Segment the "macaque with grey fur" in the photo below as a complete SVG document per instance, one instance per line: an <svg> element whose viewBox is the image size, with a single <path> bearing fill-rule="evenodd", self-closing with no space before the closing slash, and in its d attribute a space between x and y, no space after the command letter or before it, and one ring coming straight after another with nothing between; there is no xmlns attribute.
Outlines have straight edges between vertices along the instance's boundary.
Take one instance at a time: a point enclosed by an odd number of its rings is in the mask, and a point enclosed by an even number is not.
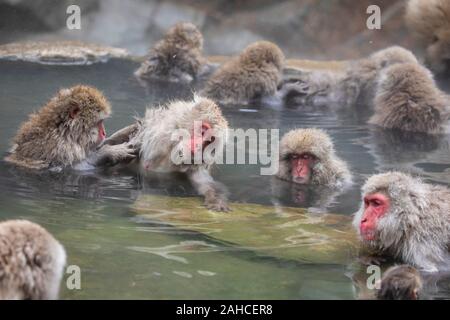
<svg viewBox="0 0 450 320"><path fill-rule="evenodd" d="M450 242L450 190L443 186L427 184L418 179L406 174L398 172L389 172L371 176L362 187L362 205L354 217L353 224L358 233L362 246L370 255L391 257L428 272L436 272L449 263L448 246Z"/></svg>
<svg viewBox="0 0 450 320"><path fill-rule="evenodd" d="M445 73L450 72L450 2L447 0L409 0L407 6L405 19L406 23L409 28L425 46L425 62L435 73Z"/></svg>
<svg viewBox="0 0 450 320"><path fill-rule="evenodd" d="M431 134L445 133L449 114L450 100L448 96L439 90L430 71L424 67L418 64L407 63L394 65L383 70L378 80L378 84L376 92L374 114L368 122L389 129L395 129L403 131Z"/></svg>
<svg viewBox="0 0 450 320"><path fill-rule="evenodd" d="M191 23L181 22L175 25L168 30L163 39L158 42L150 51L148 56L135 73L135 75L142 79L150 78L161 79L174 82L190 82L198 78L208 67L206 59L202 56L203 44L203 36L196 26Z"/></svg>
<svg viewBox="0 0 450 320"><path fill-rule="evenodd" d="M422 288L422 282L420 274L418 270L408 265L399 265L390 268L384 272L381 282L381 287L377 293L377 298L381 300L418 300L420 292Z"/></svg>
<svg viewBox="0 0 450 320"><path fill-rule="evenodd" d="M5 160L15 165L31 169L49 169L58 171L68 167L79 169L90 169L95 167L113 165L131 160L135 157L133 146L126 144L100 146L106 137L105 128L103 122L110 115L111 109L109 104L105 97L97 89L87 86L80 85L67 89L62 89L42 108L29 116L29 120L22 124L13 140L13 146Z"/></svg>
<svg viewBox="0 0 450 320"><path fill-rule="evenodd" d="M284 55L279 47L270 42L264 41L260 41L252 44L245 48L243 52L238 56L223 64L211 77L206 84L202 94L218 102L226 104L247 104L258 100L275 96L278 86L281 81L283 65L284 65Z"/></svg>
<svg viewBox="0 0 450 320"><path fill-rule="evenodd" d="M292 130L285 134L281 140L280 145L280 153L279 170L277 174L279 178L299 184L326 185L332 187L342 187L351 183L351 175L345 162L336 155L332 141L328 134L322 130L313 128Z"/></svg>
<svg viewBox="0 0 450 320"><path fill-rule="evenodd" d="M63 275L63 270L66 263L66 254L63 247L52 235L39 225L25 220L10 220L0 223L0 300L42 300L57 299L61 280Z"/></svg>

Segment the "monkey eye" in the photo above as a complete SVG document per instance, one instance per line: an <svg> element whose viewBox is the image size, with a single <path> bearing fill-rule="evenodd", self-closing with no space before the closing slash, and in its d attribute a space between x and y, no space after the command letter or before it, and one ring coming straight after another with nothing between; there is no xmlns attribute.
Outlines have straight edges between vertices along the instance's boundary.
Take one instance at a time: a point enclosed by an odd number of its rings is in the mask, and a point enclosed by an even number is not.
<svg viewBox="0 0 450 320"><path fill-rule="evenodd" d="M293 160L299 159L301 157L297 154L289 154L287 157L288 159Z"/></svg>
<svg viewBox="0 0 450 320"><path fill-rule="evenodd" d="M382 203L380 200L375 199L371 201L372 206L377 207L383 204Z"/></svg>

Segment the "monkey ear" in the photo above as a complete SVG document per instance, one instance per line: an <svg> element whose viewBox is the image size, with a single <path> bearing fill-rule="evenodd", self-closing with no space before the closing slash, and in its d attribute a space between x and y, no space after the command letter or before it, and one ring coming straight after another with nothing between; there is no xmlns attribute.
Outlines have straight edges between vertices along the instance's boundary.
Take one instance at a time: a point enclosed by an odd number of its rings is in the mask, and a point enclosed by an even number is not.
<svg viewBox="0 0 450 320"><path fill-rule="evenodd" d="M80 109L78 105L72 105L69 112L70 118L74 119L78 114L80 111Z"/></svg>

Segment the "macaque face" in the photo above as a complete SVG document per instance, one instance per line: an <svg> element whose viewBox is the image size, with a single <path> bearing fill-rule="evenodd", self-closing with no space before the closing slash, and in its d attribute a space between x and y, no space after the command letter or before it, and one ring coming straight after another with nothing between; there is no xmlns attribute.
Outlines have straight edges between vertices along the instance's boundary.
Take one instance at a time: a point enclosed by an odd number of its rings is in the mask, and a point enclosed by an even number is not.
<svg viewBox="0 0 450 320"><path fill-rule="evenodd" d="M376 235L377 225L380 218L384 216L389 210L390 206L390 202L389 198L385 195L381 193L375 193L364 196L364 212L360 224L360 233L363 239L367 241L376 240Z"/></svg>
<svg viewBox="0 0 450 320"><path fill-rule="evenodd" d="M289 156L289 160L291 168L291 173L292 181L299 184L307 184L310 182L313 172L314 167L318 161L317 157L309 153L302 153L300 154L293 154Z"/></svg>
<svg viewBox="0 0 450 320"><path fill-rule="evenodd" d="M103 121L104 120L100 120L97 124L98 133L97 140L97 145L98 145L103 142L106 138L106 132L105 127Z"/></svg>
<svg viewBox="0 0 450 320"><path fill-rule="evenodd" d="M190 147L191 155L193 155L197 152L203 153L204 149L210 144L215 141L215 137L213 135L213 130L210 124L206 121L202 121L201 126L195 125L191 136L190 143Z"/></svg>

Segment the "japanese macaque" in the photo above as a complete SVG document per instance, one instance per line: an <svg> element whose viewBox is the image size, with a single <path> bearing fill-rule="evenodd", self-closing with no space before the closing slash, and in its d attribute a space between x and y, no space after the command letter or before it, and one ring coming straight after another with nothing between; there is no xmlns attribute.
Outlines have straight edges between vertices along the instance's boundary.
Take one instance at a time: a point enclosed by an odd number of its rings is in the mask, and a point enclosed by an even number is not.
<svg viewBox="0 0 450 320"><path fill-rule="evenodd" d="M63 273L63 269L66 263L66 254L64 248L53 236L40 226L34 223L24 220L12 220L0 223L0 300L38 300L57 299L58 297L60 283Z"/></svg>
<svg viewBox="0 0 450 320"><path fill-rule="evenodd" d="M277 174L279 178L301 184L306 184L327 185L331 187L341 187L347 185L351 182L351 175L345 162L338 158L335 152L332 140L325 132L319 129L311 128L306 129L299 129L293 130L285 134L281 140L280 145L280 153L279 170Z"/></svg>
<svg viewBox="0 0 450 320"><path fill-rule="evenodd" d="M175 82L190 82L198 77L207 67L206 59L202 57L203 43L203 36L196 26L190 23L178 23L169 29L162 40L159 41L150 51L148 56L135 73L139 78L155 78Z"/></svg>
<svg viewBox="0 0 450 320"><path fill-rule="evenodd" d="M284 56L280 48L271 42L263 41L259 41L250 45L238 56L233 58L218 69L208 81L202 94L219 102L226 104L246 104L264 98L276 95L278 85L281 81Z"/></svg>
<svg viewBox="0 0 450 320"><path fill-rule="evenodd" d="M439 73L450 72L450 2L447 0L410 0L407 5L406 16L406 22L409 28L420 40L426 46L425 57L425 62L434 72Z"/></svg>
<svg viewBox="0 0 450 320"><path fill-rule="evenodd" d="M445 126L449 116L448 108L450 105L450 99L442 92L437 88L432 75L426 68L418 64L405 63L391 66L382 71L377 88L376 92L374 114L369 122L384 128L401 130L411 132L418 132L432 134L441 133L445 131Z"/></svg>
<svg viewBox="0 0 450 320"><path fill-rule="evenodd" d="M22 124L13 140L13 146L5 160L16 165L32 169L45 169L60 170L66 167L72 167L77 169L90 168L97 166L113 165L118 162L131 160L135 157L132 145L122 144L113 146L109 145L98 148L104 140L106 136L105 128L103 122L110 115L111 109L107 100L98 90L87 86L80 85L67 89L62 89L41 109L30 115L29 120Z"/></svg>
<svg viewBox="0 0 450 320"><path fill-rule="evenodd" d="M300 101L301 104L311 105L319 107L332 107L334 108L358 105L372 104L379 72L388 66L401 63L419 63L413 53L399 46L394 46L375 52L366 58L354 61L348 62L345 68L342 72L334 71L315 71L305 72L297 79L290 79L281 86L279 94L283 97L284 104L288 106L293 103Z"/></svg>
<svg viewBox="0 0 450 320"><path fill-rule="evenodd" d="M354 217L353 224L359 235L362 245L371 254L390 257L400 260L428 272L436 272L448 259L448 246L450 242L450 190L443 186L426 184L419 179L399 172L388 172L371 176L362 187L362 205Z"/></svg>
<svg viewBox="0 0 450 320"><path fill-rule="evenodd" d="M211 167L218 155L222 153L228 127L228 124L219 107L211 100L203 97L195 96L192 101L176 101L164 106L148 109L144 118L138 124L138 131L130 138L130 143L140 148L139 165L144 172L178 172L185 173L198 192L205 197L205 206L211 210L222 211L228 211L226 188L212 179L210 172ZM123 131L126 138L130 136L130 132L126 127ZM120 133L113 135L114 139L120 141Z"/></svg>
<svg viewBox="0 0 450 320"><path fill-rule="evenodd" d="M381 287L377 293L377 298L381 300L418 300L420 291L422 288L422 282L420 274L416 269L408 265L399 265L390 268L384 272L381 282Z"/></svg>

